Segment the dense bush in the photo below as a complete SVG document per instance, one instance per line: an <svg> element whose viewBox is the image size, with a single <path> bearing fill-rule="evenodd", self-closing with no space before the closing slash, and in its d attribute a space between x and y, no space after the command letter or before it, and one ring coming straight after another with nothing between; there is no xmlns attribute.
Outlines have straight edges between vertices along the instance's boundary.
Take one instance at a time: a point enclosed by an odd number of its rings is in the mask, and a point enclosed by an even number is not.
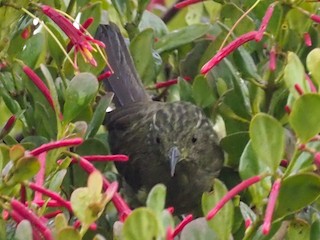
<svg viewBox="0 0 320 240"><path fill-rule="evenodd" d="M1 0L0 5L0 94L1 122L0 167L1 171L0 190L2 217L0 221L0 239L171 239L176 238L184 239L319 239L320 227L318 198L320 194L320 178L318 174L320 163L320 92L320 50L318 41L320 16L316 15L319 3L311 1L208 1L186 0L176 4L159 0L148 1L50 0L39 1L19 0ZM130 50L138 72L150 94L158 96L165 101L189 101L201 107L216 124L226 156L225 165L218 179L214 181L214 192L203 194L202 203L203 217L195 219L190 215L178 218L172 209L164 209L165 187L159 184L150 192L145 207L130 209L119 193L113 161L128 161L126 155L110 155L107 142L107 131L101 126L107 109L112 102L112 94L105 92L101 83L107 76L101 74L107 63L102 44L93 38L98 24L114 21L130 41Z"/></svg>

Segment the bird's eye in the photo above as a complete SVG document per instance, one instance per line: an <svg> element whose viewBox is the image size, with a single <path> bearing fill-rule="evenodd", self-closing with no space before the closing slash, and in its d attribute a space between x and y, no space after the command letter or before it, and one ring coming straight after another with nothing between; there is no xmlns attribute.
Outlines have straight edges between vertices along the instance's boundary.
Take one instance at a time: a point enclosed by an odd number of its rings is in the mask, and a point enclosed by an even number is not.
<svg viewBox="0 0 320 240"><path fill-rule="evenodd" d="M191 140L193 144L194 143L198 140L197 139L194 135Z"/></svg>
<svg viewBox="0 0 320 240"><path fill-rule="evenodd" d="M156 137L156 143L160 144L160 142L161 142L159 137Z"/></svg>

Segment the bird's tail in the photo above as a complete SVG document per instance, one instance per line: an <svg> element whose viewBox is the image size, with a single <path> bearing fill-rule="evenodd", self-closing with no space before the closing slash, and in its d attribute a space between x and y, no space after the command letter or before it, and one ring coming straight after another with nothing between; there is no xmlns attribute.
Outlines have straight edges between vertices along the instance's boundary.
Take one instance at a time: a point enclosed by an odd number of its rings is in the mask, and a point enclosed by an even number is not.
<svg viewBox="0 0 320 240"><path fill-rule="evenodd" d="M98 40L102 41L105 45L105 49L110 67L112 69L106 68L104 71L112 70L113 74L109 78L104 81L106 87L108 91L114 92L115 96L114 103L115 101L116 106L124 106L134 102L149 101L150 99L137 73L130 54L125 42L125 41L118 28L115 24L111 23L108 25L100 25L97 30L95 37Z"/></svg>

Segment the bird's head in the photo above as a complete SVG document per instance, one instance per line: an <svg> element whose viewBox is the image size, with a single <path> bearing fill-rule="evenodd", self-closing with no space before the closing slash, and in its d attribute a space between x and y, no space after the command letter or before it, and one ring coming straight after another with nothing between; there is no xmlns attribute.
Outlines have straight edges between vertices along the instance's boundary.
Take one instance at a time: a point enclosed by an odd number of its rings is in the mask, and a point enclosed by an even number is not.
<svg viewBox="0 0 320 240"><path fill-rule="evenodd" d="M222 167L223 154L218 144L218 138L209 119L205 115L200 108L192 104L184 102L177 102L173 103L168 103L162 108L155 112L150 125L148 138L150 142L161 156L159 159L163 164L167 165L172 178L177 172L178 165L190 165L190 167L208 164L209 166L211 161L219 161L218 165Z"/></svg>

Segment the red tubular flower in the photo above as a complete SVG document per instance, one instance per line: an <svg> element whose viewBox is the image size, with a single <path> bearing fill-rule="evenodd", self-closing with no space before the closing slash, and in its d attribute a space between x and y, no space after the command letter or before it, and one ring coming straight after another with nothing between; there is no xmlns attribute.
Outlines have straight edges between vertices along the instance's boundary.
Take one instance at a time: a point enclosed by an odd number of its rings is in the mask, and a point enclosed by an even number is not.
<svg viewBox="0 0 320 240"><path fill-rule="evenodd" d="M42 152L38 157L40 164L40 169L36 176L35 177L35 181L38 186L43 186L44 184L45 179L45 175L46 157L46 152ZM36 191L34 195L34 201L38 201L42 200L42 193L38 191Z"/></svg>
<svg viewBox="0 0 320 240"><path fill-rule="evenodd" d="M150 87L150 89L158 89L162 88L169 87L178 83L178 79L176 78L168 80L167 81L161 82L156 83L153 87ZM189 77L184 77L183 79L187 81L189 81L192 79Z"/></svg>
<svg viewBox="0 0 320 240"><path fill-rule="evenodd" d="M31 224L33 226L38 229L41 234L43 235L46 240L53 240L53 238L51 232L47 227L41 220L38 216L37 216L25 206L25 205L18 201L14 199L12 199L11 202L11 206L14 212L18 213L22 218L28 220Z"/></svg>
<svg viewBox="0 0 320 240"><path fill-rule="evenodd" d="M80 30L83 34L87 28L93 23L94 19L91 17L89 17L82 25L80 29ZM70 41L68 44L66 50L67 48L67 52L69 52L72 48L74 46L72 42Z"/></svg>
<svg viewBox="0 0 320 240"><path fill-rule="evenodd" d="M217 204L212 210L210 210L206 217L207 220L211 220L219 211L226 203L236 195L243 190L260 181L265 177L263 176L257 175L243 181L230 190Z"/></svg>
<svg viewBox="0 0 320 240"><path fill-rule="evenodd" d="M169 207L166 209L169 213L173 214L174 212L174 207Z"/></svg>
<svg viewBox="0 0 320 240"><path fill-rule="evenodd" d="M31 27L29 26L28 26L22 31L21 36L23 39L28 39L30 36L31 31Z"/></svg>
<svg viewBox="0 0 320 240"><path fill-rule="evenodd" d="M188 215L178 224L174 230L173 234L173 238L179 234L187 224L193 220L193 216L194 215L190 214Z"/></svg>
<svg viewBox="0 0 320 240"><path fill-rule="evenodd" d="M174 240L173 233L173 231L171 227L170 226L167 228L166 235L166 240Z"/></svg>
<svg viewBox="0 0 320 240"><path fill-rule="evenodd" d="M271 48L270 54L269 67L270 71L274 71L276 68L276 50L274 46Z"/></svg>
<svg viewBox="0 0 320 240"><path fill-rule="evenodd" d="M112 72L111 71L107 71L99 75L97 79L99 80L97 81L101 81L105 79L110 77L112 74Z"/></svg>
<svg viewBox="0 0 320 240"><path fill-rule="evenodd" d="M289 161L285 159L282 159L280 163L280 167L281 166L285 168L287 168L289 164Z"/></svg>
<svg viewBox="0 0 320 240"><path fill-rule="evenodd" d="M41 92L44 96L54 111L55 111L55 109L53 99L50 92L48 88L36 73L30 68L26 65L24 65L23 68L23 70L25 73L29 78L36 86Z"/></svg>
<svg viewBox="0 0 320 240"><path fill-rule="evenodd" d="M310 88L311 92L316 93L317 93L317 89L314 84L310 78L308 74L305 74L305 78Z"/></svg>
<svg viewBox="0 0 320 240"><path fill-rule="evenodd" d="M250 227L252 223L252 220L249 218L245 220L245 227L246 229Z"/></svg>
<svg viewBox="0 0 320 240"><path fill-rule="evenodd" d="M255 37L256 42L261 41L261 40L269 22L272 16L274 9L274 4L270 4L263 18L259 29Z"/></svg>
<svg viewBox="0 0 320 240"><path fill-rule="evenodd" d="M129 160L128 156L120 154L115 154L117 155L96 155L84 156L82 157L91 162L101 162L110 161L125 162ZM74 161L75 160L71 161L74 162Z"/></svg>
<svg viewBox="0 0 320 240"><path fill-rule="evenodd" d="M76 63L76 57L78 52L80 52L86 62L90 62L89 63L94 66L97 66L97 63L93 57L91 52L95 50L92 45L93 44L100 45L98 46L105 47L105 45L100 41L96 40L90 36L86 35L80 30L74 27L71 21L57 11L51 7L46 5L42 5L41 8L43 13L53 20L69 38L72 44L74 45L75 49L75 65Z"/></svg>
<svg viewBox="0 0 320 240"><path fill-rule="evenodd" d="M201 0L184 0L184 1L177 3L174 5L175 8L180 9L193 4L203 1Z"/></svg>
<svg viewBox="0 0 320 240"><path fill-rule="evenodd" d="M291 113L291 109L290 106L286 105L285 104L284 110L288 113L286 114L290 114Z"/></svg>
<svg viewBox="0 0 320 240"><path fill-rule="evenodd" d="M303 90L299 84L298 83L294 85L295 90L297 91L299 95L303 95L304 94Z"/></svg>
<svg viewBox="0 0 320 240"><path fill-rule="evenodd" d="M10 132L14 125L16 121L16 116L14 115L12 115L7 121L4 127L3 128L0 133L0 138L2 138L8 134Z"/></svg>
<svg viewBox="0 0 320 240"><path fill-rule="evenodd" d="M303 36L304 38L305 45L309 47L312 46L312 41L309 33L307 31L306 34L305 32Z"/></svg>
<svg viewBox="0 0 320 240"><path fill-rule="evenodd" d="M315 14L312 14L308 17L310 17L310 19L317 23L320 23L320 16Z"/></svg>
<svg viewBox="0 0 320 240"><path fill-rule="evenodd" d="M41 193L49 197L54 200L58 203L60 203L60 205L65 207L66 208L71 212L72 212L71 203L61 197L58 193L52 191L41 186L39 186L33 183L29 183L29 188L33 190Z"/></svg>
<svg viewBox="0 0 320 240"><path fill-rule="evenodd" d="M253 31L246 33L237 38L222 49L211 59L201 68L201 74L206 74L224 58L228 55L233 51L245 43L249 41L254 40L257 33L257 31Z"/></svg>
<svg viewBox="0 0 320 240"><path fill-rule="evenodd" d="M281 184L281 179L277 179L274 183L271 190L269 198L265 216L264 221L262 228L262 232L265 236L266 235L270 232L272 216L275 208L276 202L279 192Z"/></svg>
<svg viewBox="0 0 320 240"><path fill-rule="evenodd" d="M44 218L49 219L50 219L55 217L59 214L64 212L60 210L56 210L56 211L51 212L44 215L43 216Z"/></svg>
<svg viewBox="0 0 320 240"><path fill-rule="evenodd" d="M24 220L24 216L23 218L19 213L15 211L11 211L10 216L11 214L12 219L18 224L22 221ZM33 240L42 240L42 238L38 232L39 231L34 231L33 229L32 233L33 237Z"/></svg>
<svg viewBox="0 0 320 240"><path fill-rule="evenodd" d="M44 200L37 200L39 201L34 201L31 203L38 205L40 207L44 206L45 204L48 207L64 207L64 204L63 206L60 202L53 200L48 200L50 201Z"/></svg>
<svg viewBox="0 0 320 240"><path fill-rule="evenodd" d="M41 145L41 146L31 151L30 152L31 155L36 156L44 152L46 152L56 148L64 147L68 147L82 144L83 143L83 139L81 138L75 138L71 139L65 139L56 141Z"/></svg>
<svg viewBox="0 0 320 240"><path fill-rule="evenodd" d="M320 152L318 152L314 154L314 163L319 169L320 167Z"/></svg>

